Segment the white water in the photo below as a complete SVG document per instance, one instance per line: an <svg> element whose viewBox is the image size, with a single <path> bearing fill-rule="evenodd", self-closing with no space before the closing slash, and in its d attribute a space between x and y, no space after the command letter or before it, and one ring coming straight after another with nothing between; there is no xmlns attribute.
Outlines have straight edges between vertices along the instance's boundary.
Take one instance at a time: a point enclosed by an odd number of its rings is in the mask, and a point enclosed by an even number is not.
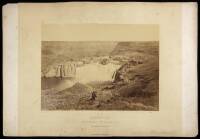
<svg viewBox="0 0 200 139"><path fill-rule="evenodd" d="M106 65L104 65L96 63L90 63L92 64L87 64L81 67L78 67L76 70L76 81L80 82L81 83L86 83L94 81L111 81L113 80L112 77L114 73L120 66L121 65L117 65L110 63Z"/></svg>
<svg viewBox="0 0 200 139"><path fill-rule="evenodd" d="M53 88L58 91L60 91L66 88L72 87L75 83L79 82L80 83L84 83L82 84L88 83L94 81L113 81L113 78L112 78L115 71L120 68L120 65L118 65L110 63L106 65L104 65L97 63L89 63L91 64L86 64L80 67L77 67L76 70L76 74L75 79L67 79L63 78L62 81L63 82L58 82ZM56 73L56 68L52 68L50 72L47 75L47 77L55 77Z"/></svg>

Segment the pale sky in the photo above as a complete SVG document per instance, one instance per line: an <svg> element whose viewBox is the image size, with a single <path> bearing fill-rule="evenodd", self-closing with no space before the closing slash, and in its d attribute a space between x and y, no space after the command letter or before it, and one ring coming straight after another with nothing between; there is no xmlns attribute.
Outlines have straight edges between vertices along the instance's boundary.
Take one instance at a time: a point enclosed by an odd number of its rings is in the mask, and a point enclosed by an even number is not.
<svg viewBox="0 0 200 139"><path fill-rule="evenodd" d="M113 24L115 25L109 24L43 24L42 27L42 41L158 41L159 39L159 27L158 25L144 24L137 25L131 24L127 24L121 25L123 24Z"/></svg>

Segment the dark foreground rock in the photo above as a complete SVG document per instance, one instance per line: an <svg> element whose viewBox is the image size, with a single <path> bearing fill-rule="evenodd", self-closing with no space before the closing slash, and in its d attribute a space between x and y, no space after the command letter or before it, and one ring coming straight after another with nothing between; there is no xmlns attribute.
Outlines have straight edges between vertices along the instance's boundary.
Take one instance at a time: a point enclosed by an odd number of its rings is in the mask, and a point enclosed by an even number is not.
<svg viewBox="0 0 200 139"><path fill-rule="evenodd" d="M124 97L146 97L159 94L158 93L158 85L159 73L158 60L155 58L140 64L135 64L135 63L131 61L125 64L117 71L114 82L119 85L122 84L122 86L117 88L119 94Z"/></svg>

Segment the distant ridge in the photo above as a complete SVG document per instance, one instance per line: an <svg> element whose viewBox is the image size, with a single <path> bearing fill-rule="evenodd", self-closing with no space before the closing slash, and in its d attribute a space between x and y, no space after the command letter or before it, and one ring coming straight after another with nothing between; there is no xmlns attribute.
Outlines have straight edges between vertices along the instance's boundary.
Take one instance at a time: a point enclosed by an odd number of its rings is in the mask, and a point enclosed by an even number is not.
<svg viewBox="0 0 200 139"><path fill-rule="evenodd" d="M136 41L134 42L119 42L116 46L114 50L109 54L112 55L123 55L130 54L130 52L140 52L153 55L157 55L159 50L159 42L157 41Z"/></svg>

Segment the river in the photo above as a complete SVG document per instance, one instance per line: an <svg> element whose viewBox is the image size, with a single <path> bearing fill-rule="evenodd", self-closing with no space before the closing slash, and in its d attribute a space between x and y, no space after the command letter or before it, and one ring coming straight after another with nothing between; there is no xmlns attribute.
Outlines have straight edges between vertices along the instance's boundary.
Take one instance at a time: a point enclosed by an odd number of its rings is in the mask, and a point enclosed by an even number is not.
<svg viewBox="0 0 200 139"><path fill-rule="evenodd" d="M59 91L72 86L76 83L78 82L84 84L95 81L101 81L99 82L109 81L113 81L113 78L112 78L115 71L120 68L120 65L115 64L111 63L104 65L97 63L89 63L91 64L86 64L80 67L77 67L76 69L76 73L75 78L65 78L55 77L55 70L52 71L52 75L46 78L42 78L42 89L49 89L53 88Z"/></svg>
<svg viewBox="0 0 200 139"><path fill-rule="evenodd" d="M76 72L76 77L75 77L77 82L84 83L88 83L94 81L112 81L113 79L112 77L115 71L120 68L120 65L116 65L111 63L104 65L97 63L90 63L92 64L87 64L81 67L77 67Z"/></svg>

